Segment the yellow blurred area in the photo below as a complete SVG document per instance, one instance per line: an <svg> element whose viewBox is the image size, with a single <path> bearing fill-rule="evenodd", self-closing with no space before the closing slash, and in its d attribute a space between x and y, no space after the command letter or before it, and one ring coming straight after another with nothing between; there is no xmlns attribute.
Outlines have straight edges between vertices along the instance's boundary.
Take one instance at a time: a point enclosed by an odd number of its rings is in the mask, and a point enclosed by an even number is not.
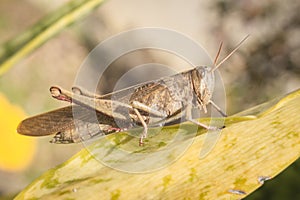
<svg viewBox="0 0 300 200"><path fill-rule="evenodd" d="M26 168L31 162L35 152L36 148L36 143L35 139L17 134L16 130L18 123L26 117L22 109L21 108L11 104L4 95L0 93L0 169L8 171L19 171Z"/></svg>

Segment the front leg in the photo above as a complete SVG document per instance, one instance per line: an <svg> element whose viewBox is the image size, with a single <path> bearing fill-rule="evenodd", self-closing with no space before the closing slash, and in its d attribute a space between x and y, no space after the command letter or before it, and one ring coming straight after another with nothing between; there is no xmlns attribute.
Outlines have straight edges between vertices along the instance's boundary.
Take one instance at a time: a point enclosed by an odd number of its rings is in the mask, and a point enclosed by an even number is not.
<svg viewBox="0 0 300 200"><path fill-rule="evenodd" d="M220 128L214 126L210 126L199 122L192 118L192 114L191 113L192 109L192 105L190 104L189 103L186 109L186 119L191 122L208 130L220 130Z"/></svg>
<svg viewBox="0 0 300 200"><path fill-rule="evenodd" d="M220 107L215 104L212 100L209 100L209 103L220 113L223 117L227 117L227 114L222 111Z"/></svg>

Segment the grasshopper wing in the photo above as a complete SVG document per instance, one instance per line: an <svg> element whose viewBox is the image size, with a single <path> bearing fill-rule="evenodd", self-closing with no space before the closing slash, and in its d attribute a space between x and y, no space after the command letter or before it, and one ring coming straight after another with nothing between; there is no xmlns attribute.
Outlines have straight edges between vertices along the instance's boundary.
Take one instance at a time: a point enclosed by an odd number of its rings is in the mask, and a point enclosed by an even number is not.
<svg viewBox="0 0 300 200"><path fill-rule="evenodd" d="M65 132L69 130L75 130L74 118L73 114L76 112L75 118L81 121L89 123L108 124L115 128L114 119L101 113L96 112L96 119L95 116L95 111L90 111L92 110L76 105L72 105L74 106L69 106L58 109L28 118L24 120L18 125L17 130L19 134L31 136L40 136L51 135L60 132Z"/></svg>
<svg viewBox="0 0 300 200"><path fill-rule="evenodd" d="M72 110L72 106L68 106L66 107L65 107L48 112L28 118L24 120L18 125L17 130L18 133L23 135L34 136L41 136L54 134L58 132L63 131L70 128L74 126L73 121Z"/></svg>

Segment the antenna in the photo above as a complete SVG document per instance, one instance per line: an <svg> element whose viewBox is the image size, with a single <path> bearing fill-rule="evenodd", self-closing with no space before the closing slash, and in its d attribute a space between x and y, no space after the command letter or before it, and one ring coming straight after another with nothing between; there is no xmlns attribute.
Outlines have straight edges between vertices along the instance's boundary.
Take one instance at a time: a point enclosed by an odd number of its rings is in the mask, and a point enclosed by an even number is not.
<svg viewBox="0 0 300 200"><path fill-rule="evenodd" d="M223 64L231 55L237 51L242 44L250 35L248 35L240 42L239 43L227 56L216 65L209 71L212 72L216 70L217 68L221 66L221 64ZM215 61L216 62L220 52L220 47L216 58ZM222 46L222 43L221 44Z"/></svg>
<svg viewBox="0 0 300 200"><path fill-rule="evenodd" d="M221 51L223 44L223 42L221 42L216 56L214 61L214 65L216 65L217 61Z"/></svg>

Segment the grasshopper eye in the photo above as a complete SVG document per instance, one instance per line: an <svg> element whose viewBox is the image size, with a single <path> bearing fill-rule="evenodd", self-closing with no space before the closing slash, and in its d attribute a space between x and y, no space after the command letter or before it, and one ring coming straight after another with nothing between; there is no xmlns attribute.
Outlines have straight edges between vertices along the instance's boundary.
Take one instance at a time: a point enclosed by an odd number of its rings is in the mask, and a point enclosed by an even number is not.
<svg viewBox="0 0 300 200"><path fill-rule="evenodd" d="M200 72L200 74L201 78L205 78L207 74L206 75L207 69L206 65Z"/></svg>
<svg viewBox="0 0 300 200"><path fill-rule="evenodd" d="M207 75L206 74L204 69L201 73L201 77L203 78Z"/></svg>

